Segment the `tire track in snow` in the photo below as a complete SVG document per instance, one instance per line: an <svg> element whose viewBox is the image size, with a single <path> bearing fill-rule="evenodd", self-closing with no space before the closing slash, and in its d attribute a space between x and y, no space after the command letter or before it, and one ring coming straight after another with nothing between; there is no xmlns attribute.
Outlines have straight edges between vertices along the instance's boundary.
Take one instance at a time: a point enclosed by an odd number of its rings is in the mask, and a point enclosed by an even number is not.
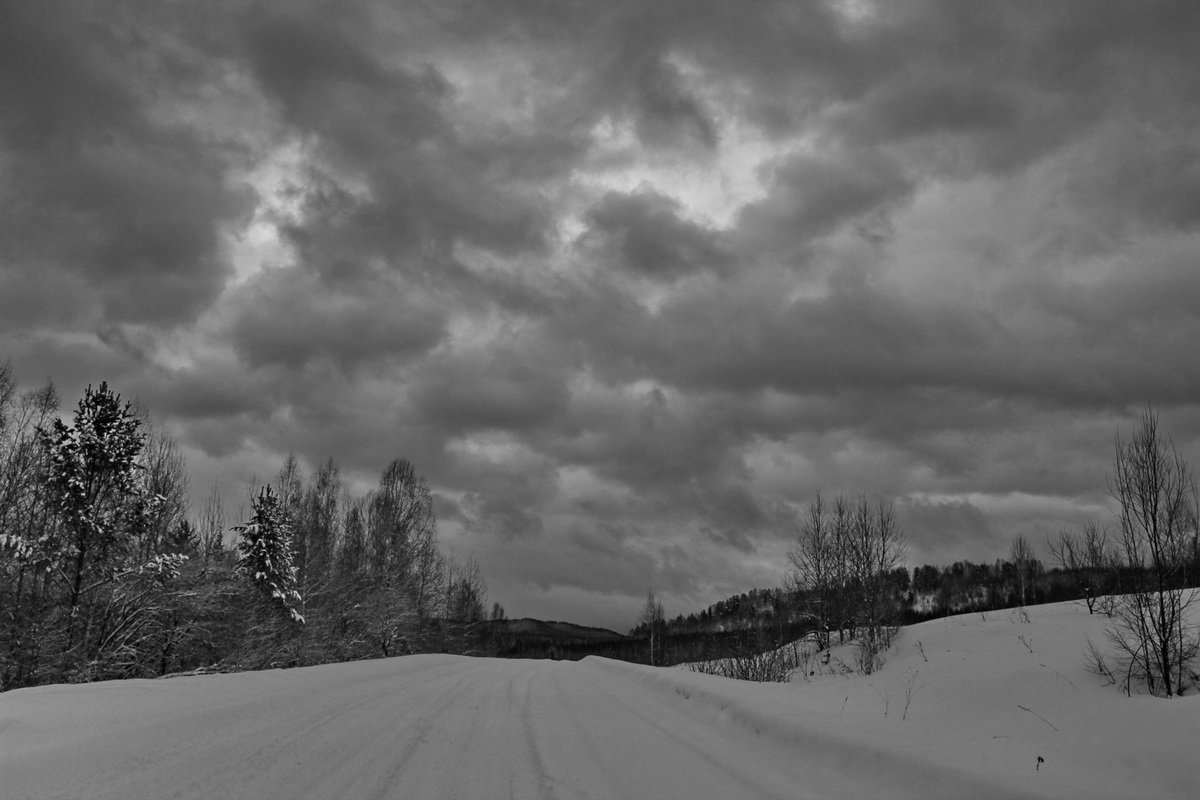
<svg viewBox="0 0 1200 800"><path fill-rule="evenodd" d="M197 768L197 763L180 765L180 773L198 776L168 796L179 800L215 797L260 797L276 791L291 798L353 796L385 798L395 775L411 760L432 720L466 689L467 677L456 673L443 677L401 676L409 680L397 685L397 677L329 687L313 711L306 710L313 698L297 698L297 708L274 708L253 724L229 731L229 738L220 747L202 755L210 768ZM399 759L397 755L395 734L403 735ZM416 717L416 726L412 728L409 717Z"/></svg>
<svg viewBox="0 0 1200 800"><path fill-rule="evenodd" d="M538 788L538 797L542 800L557 800L553 788L555 781L549 772L537 742L536 729L533 713L534 703L533 690L535 678L531 675L525 675L522 695L518 698L514 698L511 692L516 683L510 680L510 709L514 701L520 709L520 722L521 738L525 753L525 761L532 769ZM516 784L515 777L510 779L510 800L515 800L523 796L515 791Z"/></svg>
<svg viewBox="0 0 1200 800"><path fill-rule="evenodd" d="M430 698L429 702L409 711L415 712L415 726L413 719L402 719L402 723L412 726L410 734L397 754L389 756L390 763L364 797L368 800L384 800L389 796L404 796L393 791L402 786L402 778L408 768L421 751L422 746L427 746L430 734L442 715L458 701L470 687L469 674L458 674L447 688Z"/></svg>

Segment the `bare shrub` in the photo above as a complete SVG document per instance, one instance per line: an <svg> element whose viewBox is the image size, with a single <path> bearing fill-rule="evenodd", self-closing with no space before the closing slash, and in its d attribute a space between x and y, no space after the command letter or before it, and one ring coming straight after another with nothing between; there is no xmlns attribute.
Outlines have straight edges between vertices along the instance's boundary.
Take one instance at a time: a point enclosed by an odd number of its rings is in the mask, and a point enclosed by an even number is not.
<svg viewBox="0 0 1200 800"><path fill-rule="evenodd" d="M761 682L788 682L792 673L801 668L806 678L813 653L807 642L796 642L773 650L751 655L718 659L710 661L689 663L687 667L693 672L716 675L731 679Z"/></svg>
<svg viewBox="0 0 1200 800"><path fill-rule="evenodd" d="M906 720L907 714L909 710L913 699L925 685L924 683L918 683L919 670L915 670L910 673L904 685L905 702L901 720Z"/></svg>
<svg viewBox="0 0 1200 800"><path fill-rule="evenodd" d="M1088 669L1095 674L1105 678L1110 686L1117 683L1117 679L1108 665L1104 656L1100 649L1090 638L1086 638L1086 642L1088 647Z"/></svg>
<svg viewBox="0 0 1200 800"><path fill-rule="evenodd" d="M889 687L885 684L881 689L877 687L873 687L874 690L883 702L884 708L883 716L887 718L889 714L891 696Z"/></svg>

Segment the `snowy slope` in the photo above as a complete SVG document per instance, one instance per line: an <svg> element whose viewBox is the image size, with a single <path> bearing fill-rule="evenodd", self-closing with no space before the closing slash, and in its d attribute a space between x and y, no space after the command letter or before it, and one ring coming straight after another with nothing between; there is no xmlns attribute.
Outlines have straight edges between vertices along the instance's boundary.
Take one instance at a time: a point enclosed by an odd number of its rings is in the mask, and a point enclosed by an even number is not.
<svg viewBox="0 0 1200 800"><path fill-rule="evenodd" d="M1198 699L1128 698L1085 669L1085 634L1102 643L1102 620L1068 604L1029 609L1030 623L1007 611L934 621L904 630L882 671L869 677L822 673L787 684L747 684L675 669L656 669L597 659L568 663L421 656L281 671L26 689L0 695L0 798L611 798L1105 798L1188 798L1200 796L1200 769L1195 753L1200 717ZM906 687L916 691L903 718Z"/></svg>

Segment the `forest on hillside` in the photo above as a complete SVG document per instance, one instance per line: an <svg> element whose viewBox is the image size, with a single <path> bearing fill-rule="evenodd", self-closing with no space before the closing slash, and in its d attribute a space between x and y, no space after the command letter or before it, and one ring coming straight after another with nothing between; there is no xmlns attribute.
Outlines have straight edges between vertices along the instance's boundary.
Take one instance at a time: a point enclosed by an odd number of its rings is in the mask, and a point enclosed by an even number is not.
<svg viewBox="0 0 1200 800"><path fill-rule="evenodd" d="M479 652L485 643L486 584L476 563L458 563L440 550L430 488L408 460L396 459L384 469L376 489L358 497L346 489L333 460L306 477L294 456L287 459L272 482L247 487L250 509L246 520L229 520L215 488L196 515L190 515L188 476L178 445L148 415L104 385L88 388L68 423L58 417L59 399L53 385L19 393L9 367L0 365L0 690L47 683L158 676L193 670L223 671L312 664L420 652Z"/></svg>

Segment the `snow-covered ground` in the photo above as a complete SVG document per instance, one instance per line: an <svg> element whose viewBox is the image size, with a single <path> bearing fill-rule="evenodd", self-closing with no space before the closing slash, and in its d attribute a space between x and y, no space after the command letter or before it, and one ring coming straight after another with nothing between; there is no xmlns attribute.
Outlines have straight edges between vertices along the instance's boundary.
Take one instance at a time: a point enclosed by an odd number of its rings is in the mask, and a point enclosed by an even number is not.
<svg viewBox="0 0 1200 800"><path fill-rule="evenodd" d="M1103 645L1103 619L1072 603L1028 608L1028 624L1015 612L987 612L926 623L903 630L881 672L866 677L829 670L785 684L750 684L674 669L657 669L592 658L578 663L421 656L281 671L26 689L0 695L0 798L39 798L684 798L1191 798L1200 797L1200 698L1127 697L1086 668L1086 636Z"/></svg>

